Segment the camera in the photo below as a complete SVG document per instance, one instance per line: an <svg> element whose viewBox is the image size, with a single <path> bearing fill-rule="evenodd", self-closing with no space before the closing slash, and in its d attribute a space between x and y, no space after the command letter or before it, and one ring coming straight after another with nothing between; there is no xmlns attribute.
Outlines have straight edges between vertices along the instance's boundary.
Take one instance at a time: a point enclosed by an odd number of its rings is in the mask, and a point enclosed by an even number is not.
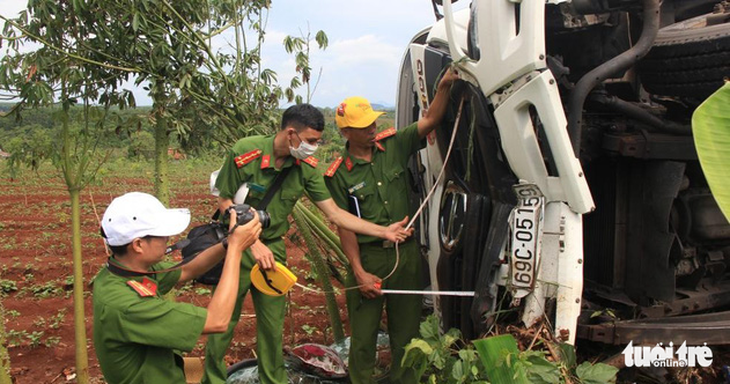
<svg viewBox="0 0 730 384"><path fill-rule="evenodd" d="M247 204L236 204L231 206L225 211L224 215L224 219L226 219L230 216L228 211L232 209L236 211L237 220L237 224L242 225L246 224L254 218L254 214L251 210L251 206ZM261 224L263 229L269 228L270 224L270 215L266 212L262 210L256 210Z"/></svg>

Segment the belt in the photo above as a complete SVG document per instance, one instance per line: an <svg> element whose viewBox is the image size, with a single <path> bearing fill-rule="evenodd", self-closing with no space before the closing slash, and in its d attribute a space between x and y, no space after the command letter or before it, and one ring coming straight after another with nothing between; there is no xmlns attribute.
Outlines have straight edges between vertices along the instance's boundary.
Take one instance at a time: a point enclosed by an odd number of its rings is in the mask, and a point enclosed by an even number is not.
<svg viewBox="0 0 730 384"><path fill-rule="evenodd" d="M395 243L389 240L386 240L382 241L376 241L362 244L360 245L370 246L387 249L393 248L395 247ZM411 241L413 239L409 237L406 241L399 243L401 246Z"/></svg>

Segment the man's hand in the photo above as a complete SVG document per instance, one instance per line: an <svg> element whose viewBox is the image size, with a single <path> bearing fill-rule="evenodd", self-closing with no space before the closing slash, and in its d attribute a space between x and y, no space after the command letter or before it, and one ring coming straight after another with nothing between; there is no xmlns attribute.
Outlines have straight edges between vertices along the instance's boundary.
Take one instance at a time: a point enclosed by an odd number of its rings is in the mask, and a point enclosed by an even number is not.
<svg viewBox="0 0 730 384"><path fill-rule="evenodd" d="M438 84L436 95L427 110L425 116L419 119L418 124L418 133L420 138L424 138L441 124L449 102L450 90L454 82L459 79L458 73L455 66L448 69L444 74Z"/></svg>
<svg viewBox="0 0 730 384"><path fill-rule="evenodd" d="M450 87L455 81L459 79L458 73L456 67L454 66L448 69L444 74L441 79L439 83L439 87Z"/></svg>
<svg viewBox="0 0 730 384"><path fill-rule="evenodd" d="M359 286L359 289L363 297L370 299L376 298L382 295L382 293L379 288L381 281L382 280L378 277L365 271L355 274L355 276Z"/></svg>
<svg viewBox="0 0 730 384"><path fill-rule="evenodd" d="M391 224L387 227L383 238L384 238L395 243L398 242L402 242L414 233L414 228L406 229L405 228L408 222L408 215L402 221Z"/></svg>
<svg viewBox="0 0 730 384"><path fill-rule="evenodd" d="M231 216L230 230L233 230L233 233L229 235L229 247L234 247L239 253L253 245L257 240L262 230L262 226L259 220L258 214L254 212L254 218L244 225L240 226L236 226L236 213L232 209Z"/></svg>
<svg viewBox="0 0 730 384"><path fill-rule="evenodd" d="M261 268L265 270L275 270L275 260L274 256L272 252L266 245L259 241L256 241L251 247L251 252L254 258Z"/></svg>

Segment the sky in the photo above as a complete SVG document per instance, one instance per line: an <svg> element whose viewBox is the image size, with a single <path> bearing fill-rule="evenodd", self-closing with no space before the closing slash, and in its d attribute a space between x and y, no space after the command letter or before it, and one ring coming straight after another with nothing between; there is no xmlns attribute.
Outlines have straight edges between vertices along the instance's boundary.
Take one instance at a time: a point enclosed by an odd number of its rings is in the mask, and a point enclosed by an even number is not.
<svg viewBox="0 0 730 384"><path fill-rule="evenodd" d="M374 103L390 106L394 106L399 66L408 43L415 34L436 21L430 0L364 0L353 1L331 0L273 0L269 15L263 52L263 65L277 72L280 83L287 84L294 74L294 59L284 51L282 41L286 35L298 36L309 28L313 37L317 30L324 30L330 40L326 51L314 50L310 55L313 77L322 70L321 78L311 102L318 107L334 107L348 96L362 96ZM13 18L28 3L21 0L0 0L0 15ZM150 105L151 101L144 90L135 87L130 83L125 86L133 90L138 105ZM466 0L454 5L457 10L468 6ZM226 46L226 41L218 41L214 45Z"/></svg>

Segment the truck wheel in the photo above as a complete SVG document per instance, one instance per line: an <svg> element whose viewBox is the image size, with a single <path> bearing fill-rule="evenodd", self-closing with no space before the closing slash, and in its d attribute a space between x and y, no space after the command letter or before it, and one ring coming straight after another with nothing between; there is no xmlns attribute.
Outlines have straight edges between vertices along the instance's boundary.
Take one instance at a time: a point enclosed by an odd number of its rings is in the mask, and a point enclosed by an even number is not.
<svg viewBox="0 0 730 384"><path fill-rule="evenodd" d="M723 12L703 15L672 24L660 29L653 47L639 65L639 75L646 90L657 95L697 98L703 100L723 85L723 78L730 77L730 7Z"/></svg>

